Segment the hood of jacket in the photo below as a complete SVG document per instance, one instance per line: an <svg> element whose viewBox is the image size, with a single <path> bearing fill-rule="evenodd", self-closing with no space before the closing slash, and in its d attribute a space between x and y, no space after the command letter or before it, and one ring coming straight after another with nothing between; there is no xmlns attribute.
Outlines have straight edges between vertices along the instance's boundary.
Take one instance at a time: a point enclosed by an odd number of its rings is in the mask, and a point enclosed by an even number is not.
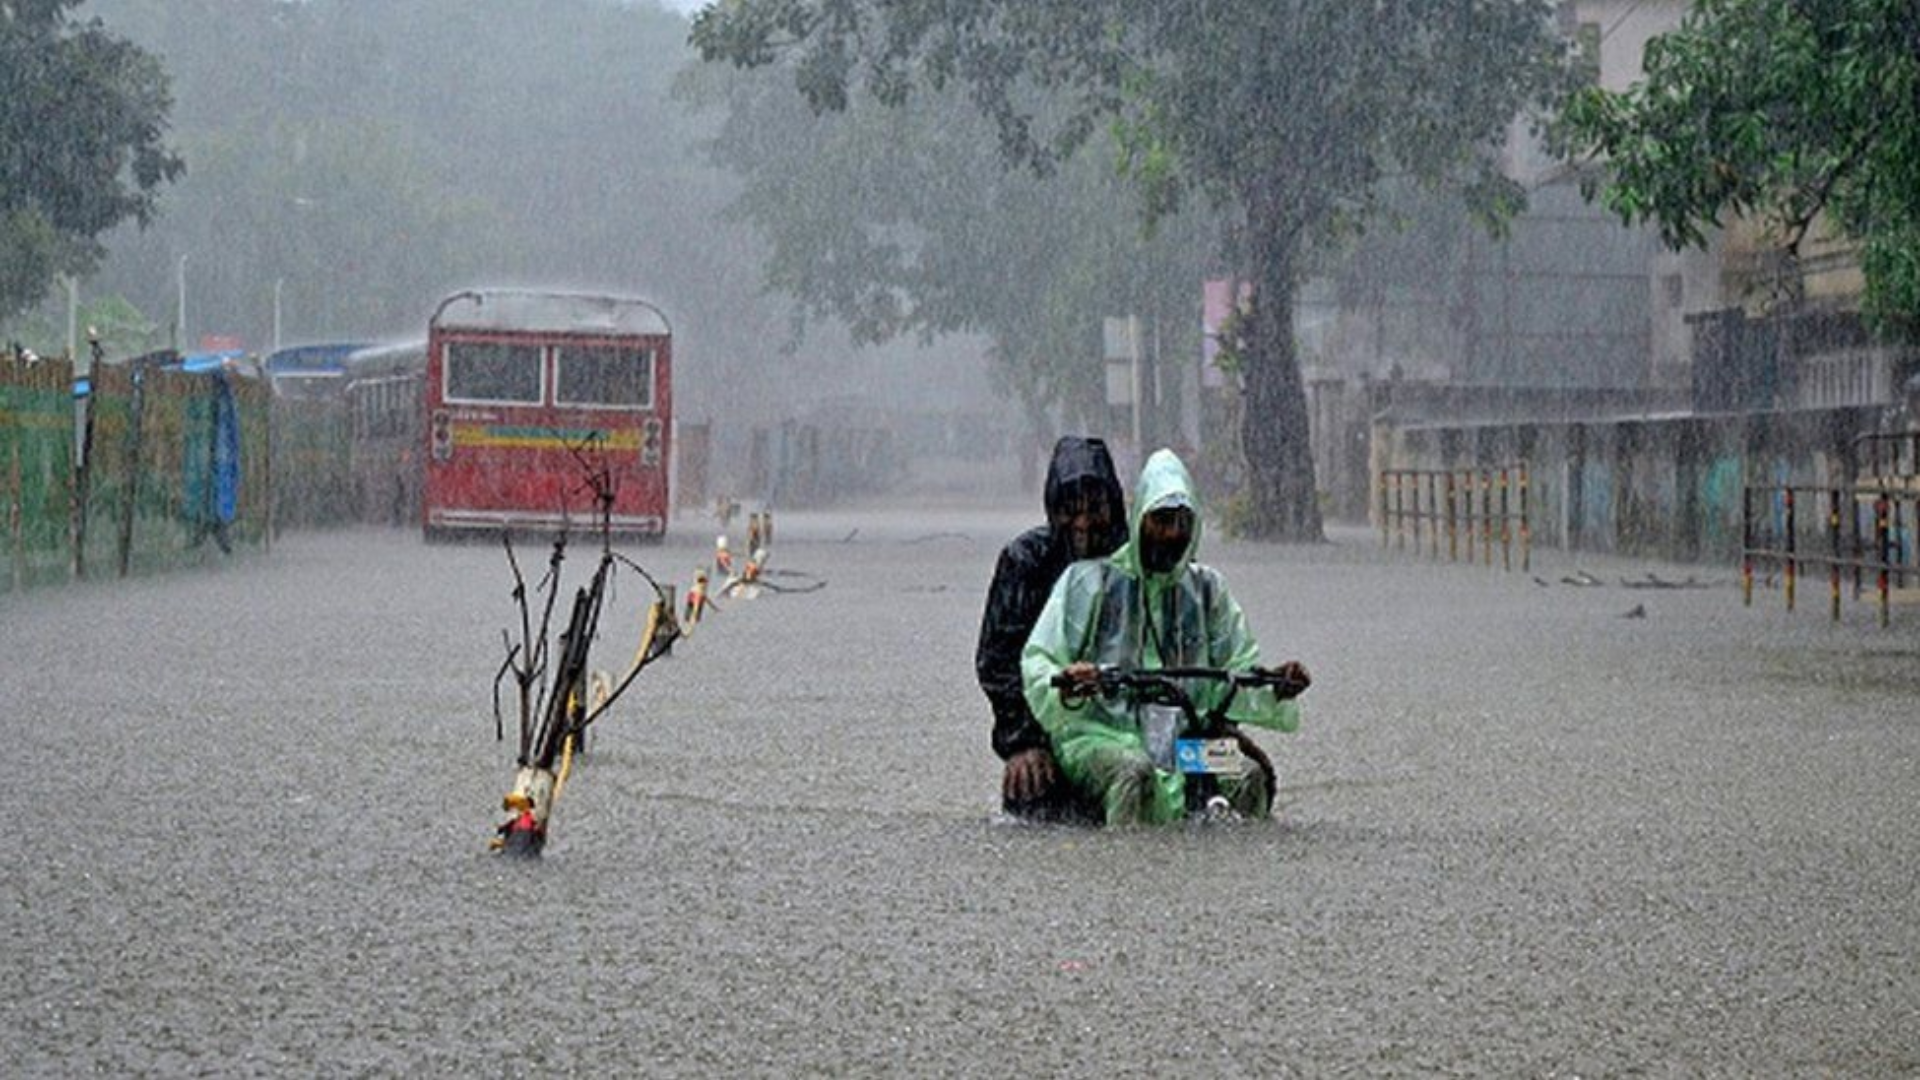
<svg viewBox="0 0 1920 1080"><path fill-rule="evenodd" d="M1102 439L1080 436L1063 436L1056 442L1045 483L1044 500L1048 523L1058 537L1066 526L1066 509L1070 496L1078 489L1090 486L1103 493L1109 502L1109 515L1113 532L1099 550L1111 551L1124 541L1126 534L1126 515L1123 490L1107 446Z"/></svg>
<svg viewBox="0 0 1920 1080"><path fill-rule="evenodd" d="M1141 526L1145 516L1154 510L1172 507L1186 507L1193 512L1192 532L1174 571L1155 577L1169 577L1197 557L1202 531L1201 507L1191 476L1180 458L1169 449L1160 449L1149 458L1142 470L1128 523L1128 542L1111 557L1116 565L1135 577L1145 577L1139 554Z"/></svg>

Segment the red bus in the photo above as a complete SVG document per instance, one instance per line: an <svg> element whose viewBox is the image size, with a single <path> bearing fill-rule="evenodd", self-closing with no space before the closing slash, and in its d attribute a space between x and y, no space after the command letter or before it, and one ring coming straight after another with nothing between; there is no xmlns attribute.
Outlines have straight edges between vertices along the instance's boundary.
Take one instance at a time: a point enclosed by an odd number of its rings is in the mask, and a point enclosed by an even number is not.
<svg viewBox="0 0 1920 1080"><path fill-rule="evenodd" d="M510 290L460 292L442 301L429 323L425 393L427 425L422 517L428 539L474 529L548 530L569 522L582 529L596 522L595 500L581 461L609 470L614 485L611 529L625 535L660 536L667 526L671 409L671 329L661 310L642 300L609 296Z"/></svg>
<svg viewBox="0 0 1920 1080"><path fill-rule="evenodd" d="M345 389L351 517L361 522L394 525L415 525L419 522L426 422L422 412L426 349L424 339L360 348L347 354L342 363Z"/></svg>

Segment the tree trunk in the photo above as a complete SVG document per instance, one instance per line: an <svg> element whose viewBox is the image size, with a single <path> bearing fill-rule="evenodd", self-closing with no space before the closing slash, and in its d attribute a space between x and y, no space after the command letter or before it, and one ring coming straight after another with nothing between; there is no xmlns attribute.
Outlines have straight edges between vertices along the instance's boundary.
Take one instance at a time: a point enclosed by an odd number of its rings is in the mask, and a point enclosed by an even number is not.
<svg viewBox="0 0 1920 1080"><path fill-rule="evenodd" d="M1253 286L1250 309L1243 337L1245 394L1241 434L1251 505L1246 525L1250 538L1296 542L1325 539L1318 505L1304 388L1293 333L1298 232L1283 223L1283 214L1250 212L1248 253Z"/></svg>

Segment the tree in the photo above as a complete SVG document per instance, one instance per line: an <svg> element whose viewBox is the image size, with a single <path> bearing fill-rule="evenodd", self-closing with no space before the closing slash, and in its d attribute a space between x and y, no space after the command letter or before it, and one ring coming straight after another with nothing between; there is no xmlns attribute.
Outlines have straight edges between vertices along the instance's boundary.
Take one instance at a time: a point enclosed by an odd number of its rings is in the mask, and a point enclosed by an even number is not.
<svg viewBox="0 0 1920 1080"><path fill-rule="evenodd" d="M46 296L57 273L81 275L91 272L105 253L99 237L122 220L133 219L144 225L152 218L158 188L179 176L185 166L161 142L170 103L167 78L154 58L107 32L98 20L76 25L68 14L81 0L9 0L0 3L0 319L20 312Z"/></svg>
<svg viewBox="0 0 1920 1080"><path fill-rule="evenodd" d="M143 312L122 296L112 295L92 298L81 303L75 313L75 328L82 333L96 332L108 357L134 356L167 346L166 334ZM67 312L64 305L47 304L34 311L18 316L6 324L6 341L9 346L18 344L45 356L65 355L67 351Z"/></svg>
<svg viewBox="0 0 1920 1080"><path fill-rule="evenodd" d="M1045 172L1104 123L1114 133L1149 216L1165 214L1196 193L1232 216L1238 225L1221 258L1253 287L1242 352L1245 401L1241 438L1250 480L1249 532L1272 539L1317 539L1321 534L1307 431L1305 399L1291 328L1294 295L1310 240L1366 218L1378 180L1400 172L1434 184L1457 183L1490 217L1513 211L1519 192L1494 170L1492 156L1516 114L1557 86L1568 58L1541 0L1220 0L1171 4L1153 0L956 0L941 4L885 4L869 0L737 0L708 8L695 22L694 41L705 58L756 67L792 55L797 88L818 109L845 108L850 85L863 84L884 102L903 102L913 90L958 85L996 125L1003 156Z"/></svg>
<svg viewBox="0 0 1920 1080"><path fill-rule="evenodd" d="M1169 219L1152 237L1144 236L1111 168L1111 143L1093 144L1062 165L1055 183L999 167L992 124L951 91L922 94L894 109L858 93L841 113L815 115L789 88L790 73L776 67L734 74L710 66L687 71L681 95L701 106L725 105L725 115L707 148L712 158L741 178L742 188L729 213L750 223L769 243L764 282L794 299L800 323L819 316L844 322L859 343L958 333L987 335L998 388L1026 406L1028 427L1045 442L1050 406L1082 419L1101 418L1106 408L1099 348L1102 316L1129 313L1161 317L1169 326L1197 325L1197 280L1206 248L1198 214Z"/></svg>
<svg viewBox="0 0 1920 1080"><path fill-rule="evenodd" d="M1791 258L1823 213L1860 245L1868 311L1883 327L1920 325L1920 6L1909 0L1700 0L1677 30L1648 42L1644 80L1619 93L1590 87L1572 99L1556 132L1574 150L1600 155L1606 180L1603 202L1629 223L1651 221L1672 248L1702 244L1727 213L1761 219Z"/></svg>

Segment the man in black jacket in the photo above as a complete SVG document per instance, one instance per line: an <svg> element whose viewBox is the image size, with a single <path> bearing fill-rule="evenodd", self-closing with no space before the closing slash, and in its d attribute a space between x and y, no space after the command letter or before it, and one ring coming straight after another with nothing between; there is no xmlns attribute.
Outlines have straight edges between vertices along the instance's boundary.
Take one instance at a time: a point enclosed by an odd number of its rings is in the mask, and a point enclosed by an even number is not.
<svg viewBox="0 0 1920 1080"><path fill-rule="evenodd" d="M1107 557L1128 538L1122 490L1108 449L1100 439L1065 435L1055 445L1043 495L1048 523L1021 534L1002 549L988 596L976 654L976 673L994 711L993 749L1006 763L1002 786L1003 808L1013 815L1049 820L1079 815L1077 797L1058 771L1047 736L1035 719L1025 699L1020 663L1024 645L1058 578L1073 560Z"/></svg>

